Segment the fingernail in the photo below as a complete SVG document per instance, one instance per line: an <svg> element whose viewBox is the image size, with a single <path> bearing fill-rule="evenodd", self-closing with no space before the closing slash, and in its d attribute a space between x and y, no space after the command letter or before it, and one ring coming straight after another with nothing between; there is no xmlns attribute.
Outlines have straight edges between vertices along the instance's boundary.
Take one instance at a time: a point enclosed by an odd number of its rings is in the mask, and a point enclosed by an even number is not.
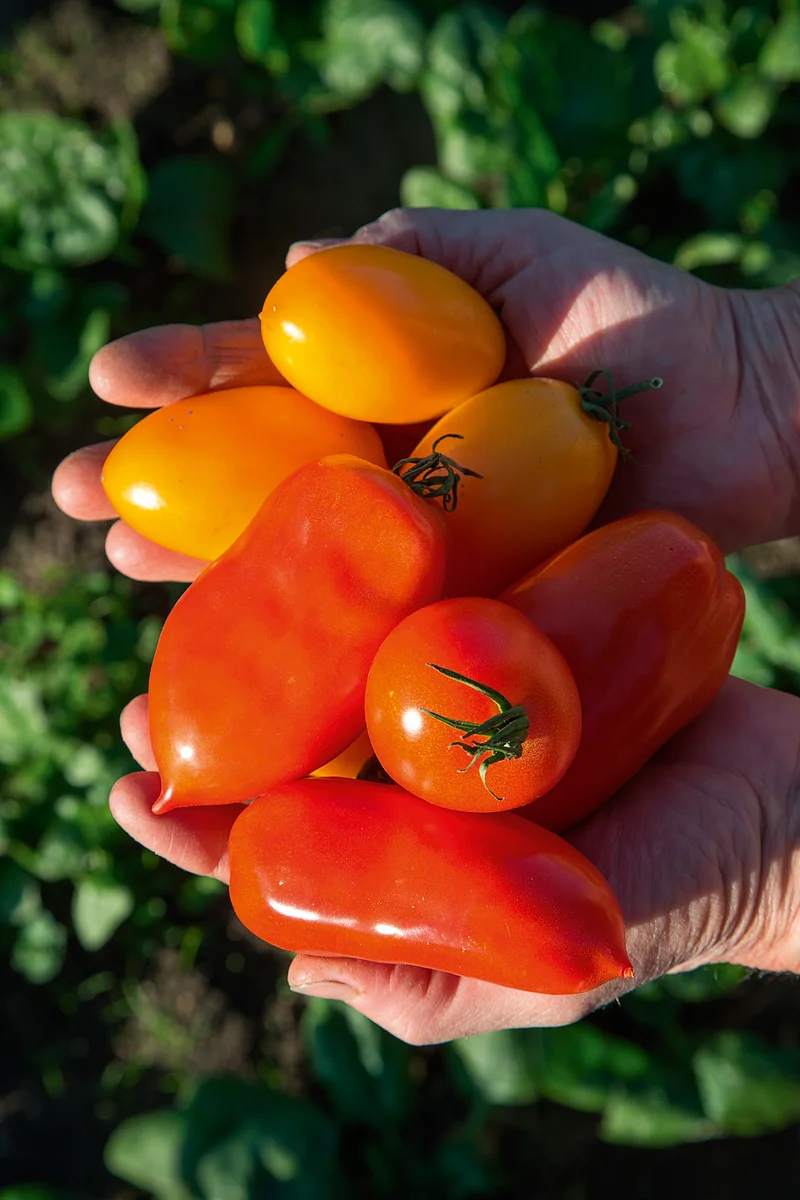
<svg viewBox="0 0 800 1200"><path fill-rule="evenodd" d="M352 987L342 981L320 980L306 984L291 986L291 990L297 994L307 996L349 1002L355 998L356 992Z"/></svg>

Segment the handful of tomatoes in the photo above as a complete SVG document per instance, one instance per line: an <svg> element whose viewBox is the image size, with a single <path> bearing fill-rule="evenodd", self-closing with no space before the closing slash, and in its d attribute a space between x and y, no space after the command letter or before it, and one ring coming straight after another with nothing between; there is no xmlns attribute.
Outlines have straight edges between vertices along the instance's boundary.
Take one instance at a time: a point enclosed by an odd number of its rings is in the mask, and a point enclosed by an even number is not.
<svg viewBox="0 0 800 1200"><path fill-rule="evenodd" d="M166 619L149 680L151 740L163 783L155 813L193 805L244 804L230 837L231 900L245 926L284 949L431 967L531 991L563 995L632 975L620 907L599 871L557 834L593 813L711 701L728 674L743 619L743 593L711 539L676 514L645 511L585 534L611 483L628 424L617 407L629 395L661 385L656 379L618 391L604 371L581 387L537 377L497 382L505 360L505 332L489 305L463 281L434 263L389 249L351 244L317 252L290 269L271 290L261 315L264 344L287 386L230 389L182 401L148 415L122 439L107 460L102 481L117 511L151 540L210 562ZM406 455L389 470L383 448L401 442Z"/></svg>

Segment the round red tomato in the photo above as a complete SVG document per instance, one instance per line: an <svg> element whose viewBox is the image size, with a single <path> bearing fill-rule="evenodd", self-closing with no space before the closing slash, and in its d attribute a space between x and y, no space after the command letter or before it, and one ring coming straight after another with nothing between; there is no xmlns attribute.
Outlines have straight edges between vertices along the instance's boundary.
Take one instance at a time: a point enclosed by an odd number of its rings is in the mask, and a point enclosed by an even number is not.
<svg viewBox="0 0 800 1200"><path fill-rule="evenodd" d="M382 643L369 674L366 693L367 731L375 753L387 773L408 791L441 807L484 812L509 809L530 803L549 791L566 772L578 748L581 729L580 700L570 669L553 643L519 612L496 600L460 597L429 605L403 620Z"/></svg>

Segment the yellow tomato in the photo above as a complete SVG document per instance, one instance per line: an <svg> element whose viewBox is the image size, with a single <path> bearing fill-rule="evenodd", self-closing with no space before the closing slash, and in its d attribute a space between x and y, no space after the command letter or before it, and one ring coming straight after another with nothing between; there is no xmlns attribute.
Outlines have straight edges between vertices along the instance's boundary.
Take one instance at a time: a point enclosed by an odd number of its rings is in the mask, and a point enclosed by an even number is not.
<svg viewBox="0 0 800 1200"><path fill-rule="evenodd" d="M463 440L445 440L438 449L484 478L463 477L459 485L457 508L446 516L450 547L446 591L449 596L494 596L533 567L578 538L594 516L608 489L619 454L609 435L609 425L586 414L577 388L563 382L536 377L497 384L450 411L431 428L412 453L413 458L430 455L433 443L444 434L460 434Z"/></svg>
<svg viewBox="0 0 800 1200"><path fill-rule="evenodd" d="M367 760L373 756L374 751L365 729L354 742L332 760L323 766L312 772L312 777L334 777L355 779Z"/></svg>
<svg viewBox="0 0 800 1200"><path fill-rule="evenodd" d="M349 420L324 409L291 388L279 386L251 386L208 393L170 404L147 415L120 440L104 463L102 483L115 509L134 529L160 545L205 560L213 560L226 550L247 526L269 493L294 470L329 454L348 453L382 466L386 463L379 435L370 424Z"/></svg>
<svg viewBox="0 0 800 1200"><path fill-rule="evenodd" d="M355 419L392 423L412 423L436 417L495 381L505 359L505 338L499 320L485 300L460 278L437 264L417 256L378 246L347 244L319 251L298 262L280 278L266 298L261 316L262 337L271 360L290 383L324 407Z"/></svg>

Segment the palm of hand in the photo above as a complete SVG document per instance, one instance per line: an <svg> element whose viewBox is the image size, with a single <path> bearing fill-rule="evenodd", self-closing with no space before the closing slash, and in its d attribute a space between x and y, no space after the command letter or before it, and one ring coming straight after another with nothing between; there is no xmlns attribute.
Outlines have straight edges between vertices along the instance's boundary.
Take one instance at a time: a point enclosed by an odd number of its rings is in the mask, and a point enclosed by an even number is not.
<svg viewBox="0 0 800 1200"><path fill-rule="evenodd" d="M743 343L758 350L779 323L766 298L759 310L676 271L543 213L433 213L390 216L356 236L432 257L468 280L499 310L512 338L510 374L550 374L580 382L594 367L608 367L620 386L660 373L668 382L663 392L626 400L625 416L634 426L626 440L640 465L621 467L601 516L605 519L645 507L672 507L707 530L728 550L791 531L795 456L779 433L762 362L744 364ZM625 913L637 981L723 958L781 970L799 961L779 922L791 897L775 885L788 856L800 842L800 818L790 802L798 748L796 701L731 680L714 705L571 838L607 875ZM323 979L354 988L352 1004L411 1042L439 1040L484 1029L571 1021L624 989L620 983L583 997L538 997L417 968L297 957L289 973L296 986ZM98 392L119 403L159 403L212 386L274 380L254 322L209 328L203 336L181 328L137 336L100 353L92 376ZM187 869L224 875L227 832L236 812L184 810L160 819L150 815L154 777L136 774L119 782L111 799L116 816L134 837ZM111 534L110 555L121 568L145 578L193 578L200 564L161 551L123 527ZM63 506L78 516L110 516L99 489L99 457L78 454L64 466L53 487ZM123 733L139 763L152 769L144 703L134 702L123 718Z"/></svg>

